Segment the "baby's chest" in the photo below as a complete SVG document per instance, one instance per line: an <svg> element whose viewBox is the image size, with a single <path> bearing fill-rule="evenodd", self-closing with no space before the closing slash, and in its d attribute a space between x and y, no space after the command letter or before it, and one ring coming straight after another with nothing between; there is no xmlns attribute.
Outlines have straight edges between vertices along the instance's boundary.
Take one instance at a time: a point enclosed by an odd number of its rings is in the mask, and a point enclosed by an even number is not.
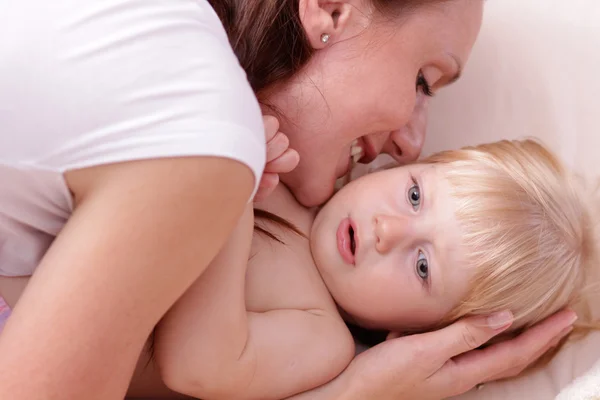
<svg viewBox="0 0 600 400"><path fill-rule="evenodd" d="M253 246L246 274L246 307L248 311L261 312L276 309L311 309L318 308L323 309L332 307L333 303L329 294L317 270L312 258L307 240L299 237L289 237L283 238L285 245L268 238L255 235Z"/></svg>

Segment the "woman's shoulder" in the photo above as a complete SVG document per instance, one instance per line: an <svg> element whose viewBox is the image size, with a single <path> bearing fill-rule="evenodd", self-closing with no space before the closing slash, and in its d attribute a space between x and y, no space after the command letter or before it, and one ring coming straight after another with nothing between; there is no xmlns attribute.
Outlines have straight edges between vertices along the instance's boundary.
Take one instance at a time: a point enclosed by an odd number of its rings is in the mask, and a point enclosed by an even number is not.
<svg viewBox="0 0 600 400"><path fill-rule="evenodd" d="M33 4L14 1L0 14L0 39L0 55L3 73L0 77L0 104L8 104L10 112L0 114L0 121L6 141L0 136L0 161L19 162L25 160L39 166L62 172L110 163L152 158L186 156L217 156L234 159L249 166L258 178L265 164L264 130L258 102L229 43L224 29L208 2L183 0L163 1L90 1L58 0L49 5L39 0L33 0Z"/></svg>

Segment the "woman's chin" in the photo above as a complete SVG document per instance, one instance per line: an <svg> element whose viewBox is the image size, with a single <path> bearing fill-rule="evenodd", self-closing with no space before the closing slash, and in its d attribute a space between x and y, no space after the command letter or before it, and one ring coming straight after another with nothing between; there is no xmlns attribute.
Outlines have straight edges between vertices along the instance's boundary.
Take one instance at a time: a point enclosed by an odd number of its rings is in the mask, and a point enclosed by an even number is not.
<svg viewBox="0 0 600 400"><path fill-rule="evenodd" d="M334 193L335 182L335 178L328 179L324 176L319 176L318 182L314 182L314 177L310 179L299 180L294 177L294 179L285 179L286 177L282 178L283 183L289 188L298 202L306 207L312 207L319 206L327 202Z"/></svg>

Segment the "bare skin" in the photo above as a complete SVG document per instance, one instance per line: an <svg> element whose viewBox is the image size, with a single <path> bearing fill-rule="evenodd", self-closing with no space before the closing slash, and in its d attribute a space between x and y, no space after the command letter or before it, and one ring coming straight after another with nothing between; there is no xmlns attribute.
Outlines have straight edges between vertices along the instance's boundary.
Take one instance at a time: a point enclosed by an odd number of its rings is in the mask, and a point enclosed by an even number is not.
<svg viewBox="0 0 600 400"><path fill-rule="evenodd" d="M343 334L345 326L311 258L308 241L292 232L284 230L269 223L267 228L277 233L286 244L275 243L263 235L255 233L251 238L253 255L247 265L246 284L246 310L256 314L274 309L318 309L327 315L335 329ZM203 288L203 283L212 283L211 274L222 272L220 265L213 263L206 272L189 290L158 327L157 353L161 354L164 340L159 337L174 334L170 328L185 329L186 334L193 333L205 343L217 340L204 336L211 334L202 329L200 316L193 316L185 303L186 299L195 304L202 298L211 294ZM324 368L299 386L297 376L292 376L278 381L275 398L281 398L321 385L334 378L350 361L354 354L353 342L348 332L344 348L340 349L333 341L324 343L320 350L341 353L340 365L331 372L331 364L322 364ZM151 360L147 344L138 362L128 393L132 397L150 396L155 397L186 398L166 388L157 367L156 360ZM279 185L266 203L260 205L288 219L304 232L310 232L315 213L299 205L285 187ZM0 277L0 293L11 307L15 306L30 278L26 277L14 278ZM295 353L300 348L319 348L317 339L312 335L301 335L306 342L288 350ZM285 337L290 334L283 325L280 331L270 333L279 337ZM198 362L196 367L203 368L213 363ZM183 321L176 313L185 306ZM181 356L180 352L174 349L174 356ZM263 385L272 385L272 381L268 379ZM313 317L320 320L324 317ZM294 329L294 325L287 328Z"/></svg>
<svg viewBox="0 0 600 400"><path fill-rule="evenodd" d="M139 359L127 394L133 398L150 396L160 398L179 399L190 398L176 393L167 388L162 381L159 373L154 362L150 356L148 341ZM5 301L11 309L15 307L31 278L30 276L18 277L8 277L0 276L0 295Z"/></svg>
<svg viewBox="0 0 600 400"><path fill-rule="evenodd" d="M170 306L205 269L235 225L252 190L253 180L251 170L239 163L225 158L164 159L117 164L68 172L66 178L75 200L75 212L41 262L0 337L0 346L3 350L0 360L0 392L12 399L36 399L43 391L45 399L74 398L104 399L119 398L125 392L146 338ZM207 193L196 181L215 186L227 178L232 184L222 191ZM177 265L177 273L170 273L164 265ZM197 212L198 204L206 205L205 211ZM40 364L48 373L39 374ZM115 354L119 354L119 363L114 362ZM196 219L187 218L194 211Z"/></svg>
<svg viewBox="0 0 600 400"><path fill-rule="evenodd" d="M273 398L282 398L288 394L309 389L327 382L340 372L353 356L353 347L351 341L342 341L344 333L336 328L342 320L313 262L308 245L308 241L292 232L269 223L267 228L284 241L284 245L256 233L252 236L252 249L245 276L245 309L251 313L261 313L275 309L320 310L320 320L327 319L334 325L320 324L325 329L334 329L337 344L309 334L298 335L307 343L296 342L286 359L300 348L316 348L321 356L327 353L333 362L319 363L309 355L306 359L315 375L301 379L296 375L281 378L275 383L267 377L273 374L263 374L263 381L253 388L259 392L267 387ZM201 397L197 387L190 386L189 371L198 371L207 366L199 357L191 369L174 369L166 363L178 360L195 351L208 342L211 349L223 334L220 330L212 339L210 330L203 329L206 324L201 314L195 313L202 304L202 299L212 295L202 285L214 286L215 273L220 273L224 267L213 262L204 275L196 282L159 325L156 346L164 377L165 367L179 375L176 379L167 375L171 387ZM130 397L187 398L170 390L165 386L155 360L151 360L146 346L139 360L128 393ZM270 198L259 206L287 219L304 232L310 232L315 213L299 205L284 187L278 186ZM14 307L29 278L0 278L0 295L5 297L10 306ZM467 361L475 355L470 353L466 363L459 358L452 364L434 375L440 384L455 385L451 378L458 371L479 365ZM267 343L276 347L281 338L286 339L298 332L298 326L281 325L280 329L265 332ZM330 384L294 397L303 398L332 399L338 397L327 390L338 386L336 378ZM212 378L215 386L225 386L231 389L233 383L246 390L247 386L237 381L224 382L223 378L231 378L233 370ZM492 361L494 356L501 360L506 346L487 349L484 359ZM534 329L530 335L519 339L521 346L531 346L535 335L541 333ZM233 392L209 393L218 397L239 398L240 393ZM547 347L552 339L549 335L549 342L534 342L538 350ZM227 293L223 305L232 301L231 291L217 290L221 293ZM405 339L384 344L387 348L406 343ZM475 346L480 341L486 341L485 337L476 337L468 346ZM228 366L227 357L222 355L224 363L219 365L219 371ZM226 337L224 349L231 349L231 339ZM219 308L218 298L212 297L209 302ZM193 347L180 345L190 341L197 341ZM460 329L461 325L457 324L450 329ZM160 356L166 349L168 357ZM218 324L213 314L211 321ZM228 314L224 308L220 314ZM475 380L465 385L480 382ZM406 361L410 360L408 352Z"/></svg>
<svg viewBox="0 0 600 400"><path fill-rule="evenodd" d="M248 264L248 273L246 287L246 303L248 311L260 313L267 307L271 309L276 307L287 308L323 308L343 327L343 323L337 312L336 308L311 259L308 241L291 232L280 229L269 224L269 228L276 232L287 245L277 244L260 234L253 234L252 252L253 256ZM186 398L168 389L164 384L154 361L150 359L147 345L139 360L127 396L136 397L146 396L174 398ZM271 196L271 204L280 205L268 207L272 211L289 218L302 231L309 232L314 217L314 213L302 207L294 201L290 193L280 185ZM20 277L16 278L0 277L0 295L5 298L10 307L15 307L31 277ZM343 363L349 363L354 350L350 340L348 352ZM290 249L297 250L298 257L290 257ZM193 293L194 288L190 288L193 300L203 293ZM189 315L189 328L194 329L194 320ZM331 375L326 381L321 380L312 386L318 386L333 378ZM310 336L305 339L314 346L315 338ZM201 277L194 286L203 285ZM290 388L285 382L280 383L284 387ZM268 288L281 288L274 292ZM263 279L268 275L271 279ZM289 291L292 286L294 291ZM278 299L274 304L273 299ZM208 272L206 276L210 279Z"/></svg>

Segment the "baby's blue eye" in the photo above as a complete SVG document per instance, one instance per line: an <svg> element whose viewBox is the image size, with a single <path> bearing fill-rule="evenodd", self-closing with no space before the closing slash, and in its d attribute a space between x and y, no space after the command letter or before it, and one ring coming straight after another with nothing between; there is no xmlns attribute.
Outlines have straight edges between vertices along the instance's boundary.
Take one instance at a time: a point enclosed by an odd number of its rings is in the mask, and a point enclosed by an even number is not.
<svg viewBox="0 0 600 400"><path fill-rule="evenodd" d="M416 271L420 278L424 279L422 280L427 280L429 275L428 266L428 262L424 254L420 251L419 252L419 256L417 260L416 267Z"/></svg>
<svg viewBox="0 0 600 400"><path fill-rule="evenodd" d="M408 199L410 203L413 207L413 209L418 210L421 200L420 188L419 188L418 184L413 184L415 185L411 186L408 192Z"/></svg>

